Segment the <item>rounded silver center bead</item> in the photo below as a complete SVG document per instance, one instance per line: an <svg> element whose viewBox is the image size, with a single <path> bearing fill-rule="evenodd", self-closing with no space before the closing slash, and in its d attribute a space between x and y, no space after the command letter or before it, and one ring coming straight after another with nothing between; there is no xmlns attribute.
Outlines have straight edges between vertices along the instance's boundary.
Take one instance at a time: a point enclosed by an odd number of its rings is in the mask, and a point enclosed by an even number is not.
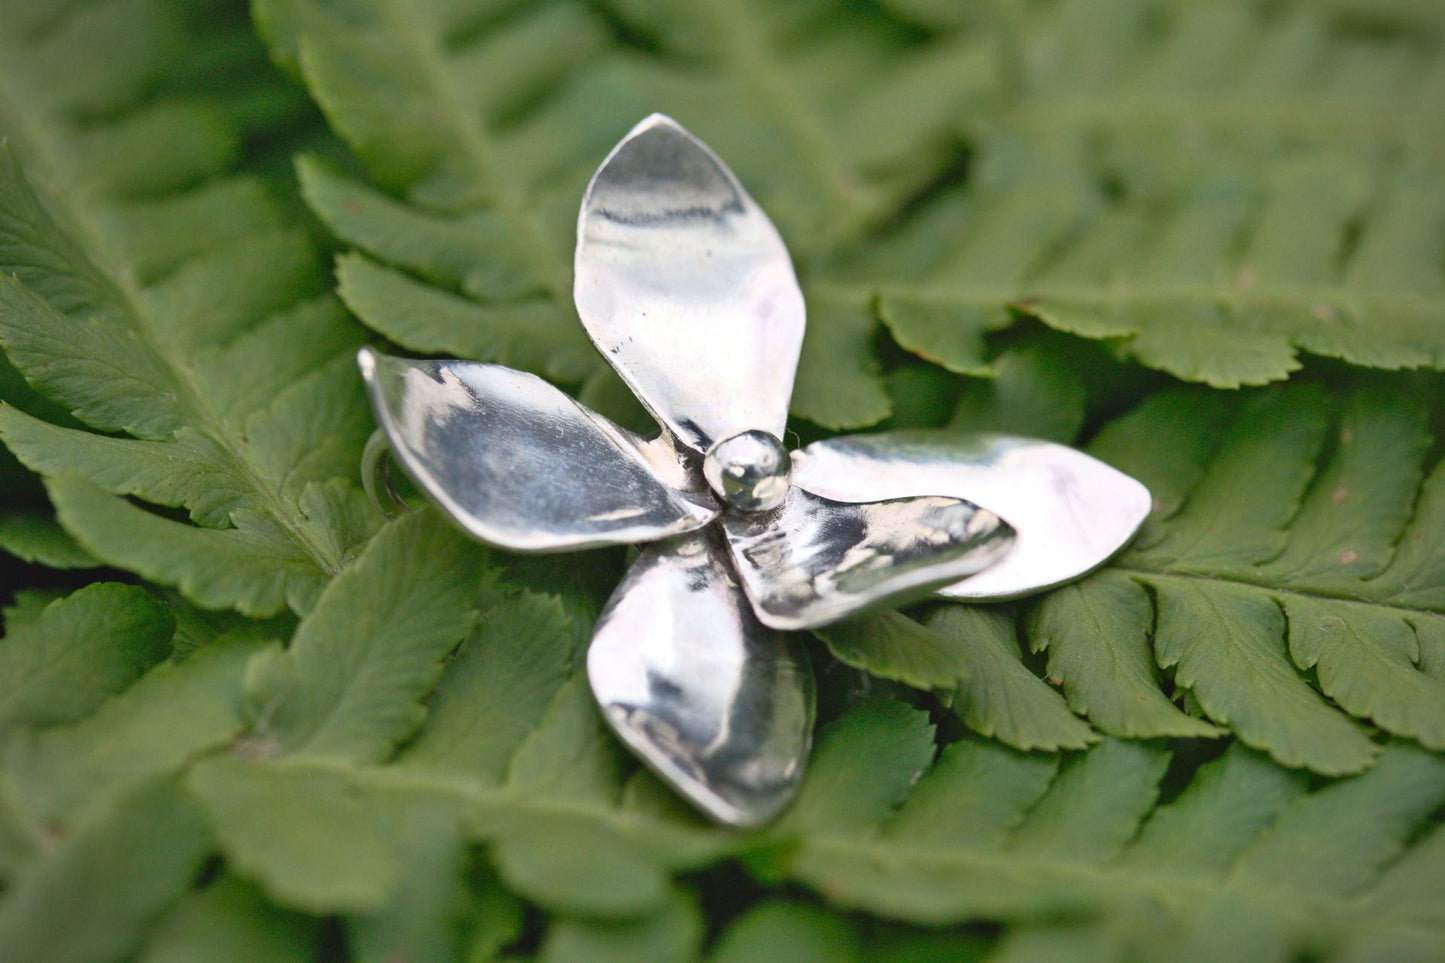
<svg viewBox="0 0 1445 963"><path fill-rule="evenodd" d="M783 502L790 484L791 458L781 441L769 433L761 430L748 430L715 442L704 456L703 473L712 490L728 505L746 512L758 512L775 508Z"/></svg>

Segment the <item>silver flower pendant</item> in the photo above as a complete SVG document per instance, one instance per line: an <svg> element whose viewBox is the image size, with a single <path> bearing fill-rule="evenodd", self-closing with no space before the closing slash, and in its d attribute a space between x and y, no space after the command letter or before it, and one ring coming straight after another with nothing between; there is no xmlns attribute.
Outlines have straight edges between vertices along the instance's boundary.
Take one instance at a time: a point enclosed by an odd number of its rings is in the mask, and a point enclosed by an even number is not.
<svg viewBox="0 0 1445 963"><path fill-rule="evenodd" d="M645 441L532 375L492 364L390 357L362 350L360 365L393 456L427 496L473 537L508 550L549 552L648 542L604 609L587 654L588 677L606 720L623 742L670 785L719 823L754 827L775 817L797 792L810 748L815 686L798 630L816 628L880 605L895 605L932 594L980 601L1017 597L1074 579L1103 562L1130 538L1149 510L1150 496L1140 483L1073 449L1026 438L901 432L830 439L790 454L781 442L804 328L804 302L785 246L768 218L711 150L670 119L656 114L639 124L606 158L586 191L579 219L574 294L581 321L594 344L662 426L658 437Z"/></svg>

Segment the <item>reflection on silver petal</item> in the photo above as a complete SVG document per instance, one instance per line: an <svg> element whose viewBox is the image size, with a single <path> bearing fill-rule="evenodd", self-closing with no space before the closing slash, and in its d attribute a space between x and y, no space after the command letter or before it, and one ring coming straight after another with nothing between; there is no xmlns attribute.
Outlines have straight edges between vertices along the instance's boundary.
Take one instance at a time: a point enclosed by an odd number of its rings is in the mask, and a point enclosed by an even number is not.
<svg viewBox="0 0 1445 963"><path fill-rule="evenodd" d="M380 423L400 464L422 490L471 535L492 544L521 551L541 552L650 541L691 531L708 524L718 513L712 498L662 441L649 443L589 410L534 375L494 365L456 361L416 361L379 355L363 348L359 361Z"/></svg>
<svg viewBox="0 0 1445 963"><path fill-rule="evenodd" d="M1151 495L1140 482L1075 449L1040 440L1012 436L920 431L841 437L815 443L794 455L794 482L814 493L845 501L869 501L906 495L933 494L967 498L1001 515L1017 530L1017 546L996 566L938 592L947 597L983 601L1011 598L1040 591L1084 575L1104 562L1130 539L1151 510Z"/></svg>
<svg viewBox="0 0 1445 963"><path fill-rule="evenodd" d="M579 218L574 294L580 317L592 340L639 398L685 444L703 453L714 441L751 428L782 437L804 328L804 303L788 254L772 223L712 151L669 118L654 114L636 127L602 163L586 193Z"/></svg>
<svg viewBox="0 0 1445 963"><path fill-rule="evenodd" d="M905 498L861 504L836 501L793 487L783 505L771 512L747 514L733 512L723 515L723 526L748 595L763 622L780 629L804 629L822 626L883 603L897 604L984 569L1005 555L1013 543L1013 529L994 514L961 499L946 497Z"/></svg>
<svg viewBox="0 0 1445 963"><path fill-rule="evenodd" d="M792 799L801 779L810 743L814 708L813 677L798 637L779 634L760 624L738 586L714 536L696 534L645 548L601 614L588 654L588 677L604 716L620 738L669 784L716 820L734 826L755 826L770 820Z"/></svg>

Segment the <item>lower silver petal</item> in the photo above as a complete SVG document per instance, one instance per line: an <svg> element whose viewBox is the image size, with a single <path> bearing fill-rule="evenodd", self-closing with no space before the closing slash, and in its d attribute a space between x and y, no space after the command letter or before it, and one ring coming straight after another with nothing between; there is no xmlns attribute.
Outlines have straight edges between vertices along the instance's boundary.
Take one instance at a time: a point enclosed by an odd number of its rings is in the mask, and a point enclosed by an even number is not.
<svg viewBox="0 0 1445 963"><path fill-rule="evenodd" d="M814 712L814 680L800 637L774 631L757 620L714 536L700 533L646 546L609 601L598 622L587 657L588 678L603 715L621 740L665 781L718 822L739 827L757 826L773 819L793 798L801 780L810 746Z"/></svg>

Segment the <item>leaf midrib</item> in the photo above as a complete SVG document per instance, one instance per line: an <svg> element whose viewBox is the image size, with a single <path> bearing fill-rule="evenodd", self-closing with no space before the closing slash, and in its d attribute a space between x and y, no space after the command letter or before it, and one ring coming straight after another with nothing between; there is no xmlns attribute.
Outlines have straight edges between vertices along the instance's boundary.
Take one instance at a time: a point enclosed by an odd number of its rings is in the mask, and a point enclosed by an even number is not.
<svg viewBox="0 0 1445 963"><path fill-rule="evenodd" d="M1244 895L1254 905L1275 906L1279 918L1302 913L1316 922L1327 918L1332 927L1342 931L1377 923L1388 913L1379 906L1368 906L1357 896L1307 896L1295 899L1280 898L1289 894L1289 889L1231 875L1235 862L1211 876L1206 872L1146 872L1116 859L1099 867L1062 859L1055 861L1020 858L1007 849L988 852L888 844L887 838L812 837L803 839L802 850L853 858L864 858L879 864L924 869L964 868L978 874L1024 878L1033 872L1052 882L1075 882L1092 897L1102 890L1124 896L1162 900L1178 911L1203 903L1206 897L1225 892ZM1407 912L1394 915L1394 920L1445 925L1438 917ZM1361 894L1368 892L1367 884L1356 891Z"/></svg>
<svg viewBox="0 0 1445 963"><path fill-rule="evenodd" d="M1022 285L1007 289L980 287L956 287L943 283L896 284L883 281L873 284L837 284L824 281L808 285L808 299L850 304L870 301L878 297L902 297L949 307L954 305L981 308L1017 308L1029 311L1038 301L1055 300L1114 309L1136 305L1185 305L1209 302L1234 310L1283 309L1315 313L1321 306L1357 310L1360 302L1368 302L1371 308L1440 313L1445 312L1445 293L1408 293L1352 288L1344 284L1329 286L1282 286L1259 289L1242 289L1225 285L1191 284L1157 284L1135 285L1121 279L1090 287L1052 284Z"/></svg>
<svg viewBox="0 0 1445 963"><path fill-rule="evenodd" d="M1061 129L1078 130L1100 125L1112 128L1175 129L1181 126L1227 128L1255 127L1272 131L1327 132L1333 140L1366 144L1361 135L1385 133L1393 141L1407 143L1433 157L1445 148L1445 137L1422 120L1425 111L1400 111L1392 98L1344 103L1302 98L1283 100L1249 96L1247 91L1203 98L1176 91L1166 94L1122 95L1116 90L1107 95L1051 97L1034 102L1024 99L1005 115L1006 119L1030 131L1056 133Z"/></svg>
<svg viewBox="0 0 1445 963"><path fill-rule="evenodd" d="M1065 859L1053 861L1018 856L1007 849L987 851L914 846L880 837L802 835L796 836L801 852L869 860L878 865L928 870L962 868L978 874L1025 878L1032 874L1054 883L1077 884L1086 901L1107 904L1109 895L1162 899L1178 911L1202 903L1202 898L1225 891L1244 894L1258 905L1279 906L1281 916L1301 912L1316 920L1326 918L1341 929L1378 922L1384 913L1354 896L1279 899L1288 890L1231 876L1236 861L1217 871L1146 872L1120 861L1122 854L1100 867ZM474 808L476 815L515 815L576 817L590 820L630 838L657 831L659 823L644 813L596 806L574 799L555 800L521 794L504 787L487 787L465 777L451 778L382 766L356 767L325 761L307 762L307 771L325 770L355 783L380 791L399 790L445 796ZM717 840L717 858L726 858L767 839L766 833L740 835L722 830L678 824L665 827L667 831L691 834L702 844ZM1444 925L1442 921L1428 915L1405 913L1394 916L1399 920ZM1368 884L1357 891L1368 893Z"/></svg>
<svg viewBox="0 0 1445 963"><path fill-rule="evenodd" d="M37 189L47 185L46 200L63 213L67 223L81 234L73 239L111 289L150 350L158 357L187 396L178 400L195 418L203 431L216 441L246 485L256 493L267 511L325 574L333 577L342 567L342 558L312 534L303 513L283 496L279 487L257 472L242 452L243 440L233 435L226 420L203 392L196 373L177 346L163 336L148 309L135 266L127 267L124 257L110 247L91 206L80 190L57 190L44 172L65 170L57 142L43 134L43 126L30 112L8 108L3 113L9 120L9 135L27 146L29 155L40 158L38 177L26 172ZM0 75L0 101L14 104L13 86L5 75Z"/></svg>
<svg viewBox="0 0 1445 963"><path fill-rule="evenodd" d="M1256 590L1267 595L1293 597L1315 601L1336 601L1387 612L1403 618L1413 615L1441 616L1445 614L1433 609L1380 600L1367 599L1341 591L1333 592L1320 587L1292 587L1278 584L1263 577L1251 578L1241 573L1206 572L1164 567L1154 569L1129 565L1115 565L1106 570L1145 581L1162 579L1189 582L1221 583Z"/></svg>

